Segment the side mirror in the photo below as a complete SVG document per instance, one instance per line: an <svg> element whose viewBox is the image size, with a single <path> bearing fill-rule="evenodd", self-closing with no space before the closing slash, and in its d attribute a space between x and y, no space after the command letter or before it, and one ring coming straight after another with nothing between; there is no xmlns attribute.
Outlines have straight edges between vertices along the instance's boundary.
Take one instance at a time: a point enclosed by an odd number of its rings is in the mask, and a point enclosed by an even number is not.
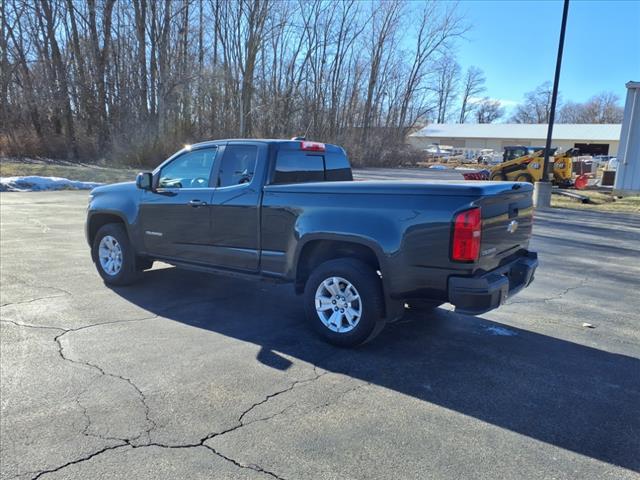
<svg viewBox="0 0 640 480"><path fill-rule="evenodd" d="M136 184L137 188L144 190L152 190L153 177L151 172L139 172L136 178Z"/></svg>

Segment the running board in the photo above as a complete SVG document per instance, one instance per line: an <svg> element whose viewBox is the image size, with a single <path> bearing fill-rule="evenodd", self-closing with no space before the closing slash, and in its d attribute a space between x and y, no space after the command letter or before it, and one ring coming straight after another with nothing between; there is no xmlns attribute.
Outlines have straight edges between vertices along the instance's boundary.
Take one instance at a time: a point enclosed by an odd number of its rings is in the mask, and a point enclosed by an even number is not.
<svg viewBox="0 0 640 480"><path fill-rule="evenodd" d="M252 281L270 281L276 283L289 283L289 281L282 277L267 275L263 273L255 272L249 272L222 268L199 264L178 261L165 258L158 258L158 260L168 263L178 268L218 275Z"/></svg>

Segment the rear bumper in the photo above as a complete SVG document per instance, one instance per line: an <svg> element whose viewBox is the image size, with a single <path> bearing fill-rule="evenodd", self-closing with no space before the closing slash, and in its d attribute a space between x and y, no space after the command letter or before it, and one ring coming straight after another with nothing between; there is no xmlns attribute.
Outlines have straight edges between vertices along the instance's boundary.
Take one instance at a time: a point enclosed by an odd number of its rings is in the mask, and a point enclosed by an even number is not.
<svg viewBox="0 0 640 480"><path fill-rule="evenodd" d="M535 271L538 265L537 252L527 252L527 254L507 264L479 276L471 277L449 277L448 284L448 290L449 302L454 305L457 312L474 315L481 314L498 307L509 297L514 295L527 286L533 281Z"/></svg>

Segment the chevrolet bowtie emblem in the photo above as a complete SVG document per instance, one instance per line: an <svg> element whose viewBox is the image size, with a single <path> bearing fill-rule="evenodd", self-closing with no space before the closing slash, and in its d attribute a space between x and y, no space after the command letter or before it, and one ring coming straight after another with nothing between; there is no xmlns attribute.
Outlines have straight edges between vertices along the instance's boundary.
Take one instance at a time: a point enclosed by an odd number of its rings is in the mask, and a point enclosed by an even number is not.
<svg viewBox="0 0 640 480"><path fill-rule="evenodd" d="M508 224L507 229L507 231L510 233L515 233L518 227L518 224L517 220L513 220Z"/></svg>

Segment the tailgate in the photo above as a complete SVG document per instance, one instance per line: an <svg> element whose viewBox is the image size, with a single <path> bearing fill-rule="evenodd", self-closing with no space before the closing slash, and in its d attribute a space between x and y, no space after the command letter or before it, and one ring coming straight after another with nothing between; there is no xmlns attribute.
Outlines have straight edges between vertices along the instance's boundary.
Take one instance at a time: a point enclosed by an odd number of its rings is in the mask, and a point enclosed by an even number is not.
<svg viewBox="0 0 640 480"><path fill-rule="evenodd" d="M517 184L512 187L499 193L484 197L475 203L481 207L482 223L482 234L478 267L485 270L490 270L499 266L502 260L527 247L532 233L533 213L532 192L531 188L517 188Z"/></svg>

